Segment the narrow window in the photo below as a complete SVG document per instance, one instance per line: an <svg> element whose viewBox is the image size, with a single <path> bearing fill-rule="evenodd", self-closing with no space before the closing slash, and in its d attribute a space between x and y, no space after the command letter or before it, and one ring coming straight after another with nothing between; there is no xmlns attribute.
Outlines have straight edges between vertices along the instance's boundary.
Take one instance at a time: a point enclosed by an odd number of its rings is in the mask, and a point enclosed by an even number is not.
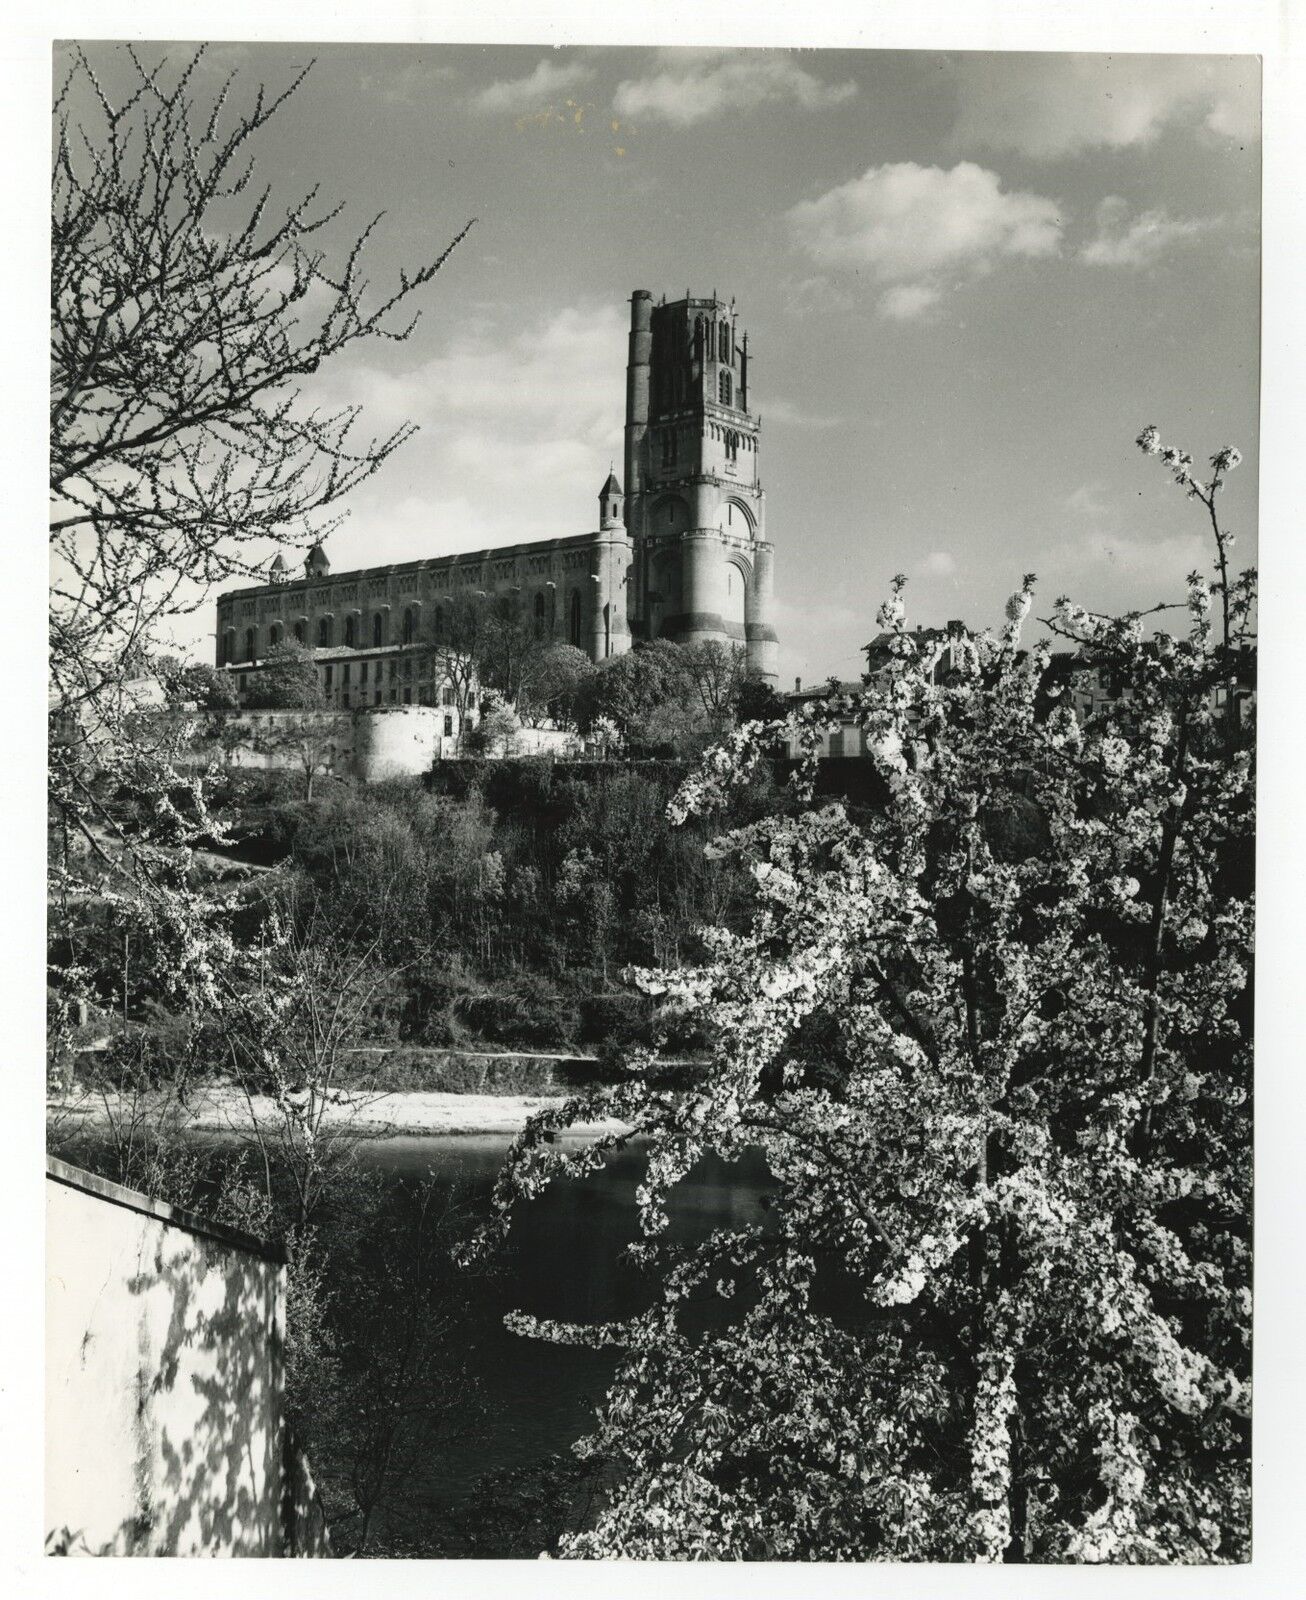
<svg viewBox="0 0 1306 1600"><path fill-rule="evenodd" d="M356 617L353 613L345 618L345 633L344 642L346 647L354 649L356 642Z"/></svg>
<svg viewBox="0 0 1306 1600"><path fill-rule="evenodd" d="M302 645L305 641L305 623L302 619L295 622L294 627L294 635L297 642Z"/></svg>
<svg viewBox="0 0 1306 1600"><path fill-rule="evenodd" d="M351 679L351 665L348 661L343 664L342 679L343 684L348 685Z"/></svg>
<svg viewBox="0 0 1306 1600"><path fill-rule="evenodd" d="M360 683L366 683L368 679L369 664L365 659L361 664L359 678Z"/></svg>
<svg viewBox="0 0 1306 1600"><path fill-rule="evenodd" d="M397 676L397 660L391 659L388 664L388 675L391 681L395 680ZM379 674L379 663L378 665L378 676Z"/></svg>
<svg viewBox="0 0 1306 1600"><path fill-rule="evenodd" d="M333 680L333 664L328 662L325 666L325 673L324 686L328 690L332 688Z"/></svg>
<svg viewBox="0 0 1306 1600"><path fill-rule="evenodd" d="M719 335L718 360L727 363L731 361L730 327L728 323L723 321L720 325Z"/></svg>
<svg viewBox="0 0 1306 1600"><path fill-rule="evenodd" d="M581 599L578 591L573 590L570 602L569 638L572 645L579 648L581 644Z"/></svg>
<svg viewBox="0 0 1306 1600"><path fill-rule="evenodd" d="M273 623L269 630L269 644L270 648L274 648L279 644L281 632L279 625Z"/></svg>
<svg viewBox="0 0 1306 1600"><path fill-rule="evenodd" d="M412 704L412 691L411 687L405 687L403 691L403 700L405 704Z"/></svg>
<svg viewBox="0 0 1306 1600"><path fill-rule="evenodd" d="M317 630L317 642L319 647L329 647L331 643L331 618L323 615L318 621Z"/></svg>
<svg viewBox="0 0 1306 1600"><path fill-rule="evenodd" d="M383 615L379 612L374 615L372 629L372 642L374 648L380 648L383 643Z"/></svg>
<svg viewBox="0 0 1306 1600"><path fill-rule="evenodd" d="M719 373L718 391L719 395L719 400L722 405L728 406L732 405L732 380L729 371L722 369Z"/></svg>
<svg viewBox="0 0 1306 1600"><path fill-rule="evenodd" d="M406 608L403 617L403 643L407 645L413 643L414 623L412 608Z"/></svg>
<svg viewBox="0 0 1306 1600"><path fill-rule="evenodd" d="M545 613L545 599L542 592L537 592L534 602L535 635L538 639L544 636Z"/></svg>
<svg viewBox="0 0 1306 1600"><path fill-rule="evenodd" d="M342 706L345 708L349 708L351 704L351 694L348 689L344 689L341 696ZM348 667L346 665L346 675L348 671Z"/></svg>
<svg viewBox="0 0 1306 1600"><path fill-rule="evenodd" d="M447 713L444 717L444 736L449 737L453 736L453 717Z"/></svg>
<svg viewBox="0 0 1306 1600"><path fill-rule="evenodd" d="M244 659L251 662L256 661L255 638L254 630L248 629L245 634Z"/></svg>

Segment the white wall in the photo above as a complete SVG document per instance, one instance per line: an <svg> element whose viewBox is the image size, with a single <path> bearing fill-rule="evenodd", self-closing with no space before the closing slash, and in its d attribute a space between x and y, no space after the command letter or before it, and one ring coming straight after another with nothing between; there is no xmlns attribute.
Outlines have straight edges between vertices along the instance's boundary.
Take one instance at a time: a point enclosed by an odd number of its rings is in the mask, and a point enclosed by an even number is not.
<svg viewBox="0 0 1306 1600"><path fill-rule="evenodd" d="M282 1410L283 1265L240 1244L233 1230L196 1231L197 1219L51 1160L47 1175L46 1547L70 1554L161 1555L272 1555L290 1553L283 1520L287 1456Z"/></svg>

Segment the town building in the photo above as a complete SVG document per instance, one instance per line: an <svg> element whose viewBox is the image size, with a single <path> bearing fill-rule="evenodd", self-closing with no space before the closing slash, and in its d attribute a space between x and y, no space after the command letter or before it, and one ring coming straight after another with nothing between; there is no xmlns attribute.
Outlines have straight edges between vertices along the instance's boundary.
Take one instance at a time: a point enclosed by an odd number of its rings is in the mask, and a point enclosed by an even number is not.
<svg viewBox="0 0 1306 1600"><path fill-rule="evenodd" d="M272 651L293 641L312 653L327 706L342 709L389 705L441 706L454 718L458 701L441 667L441 648L459 597L512 599L540 639L570 643L598 662L623 653L639 640L720 641L745 649L752 673L774 680L777 648L773 619L773 550L765 535L764 498L759 471L760 418L751 407L748 339L733 307L714 295L654 305L650 291L637 289L631 299L624 462L625 490L611 470L599 494L598 527L590 532L456 555L443 555L335 574L321 545L314 545L296 576L280 553L272 561L266 583L223 593L217 603L216 662L235 674L243 691Z"/></svg>

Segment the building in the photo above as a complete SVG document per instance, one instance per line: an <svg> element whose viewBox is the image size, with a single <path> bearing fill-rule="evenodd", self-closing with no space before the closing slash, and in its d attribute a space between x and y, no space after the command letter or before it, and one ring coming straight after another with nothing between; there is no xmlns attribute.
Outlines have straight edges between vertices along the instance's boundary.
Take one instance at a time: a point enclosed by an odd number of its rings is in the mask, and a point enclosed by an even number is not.
<svg viewBox="0 0 1306 1600"><path fill-rule="evenodd" d="M441 670L441 646L457 596L514 597L539 638L571 643L599 663L645 639L718 640L743 647L755 675L774 679L777 647L773 621L773 550L766 538L759 464L760 419L750 407L748 339L731 304L712 296L655 305L649 290L637 290L631 299L623 488L612 471L600 489L597 529L565 537L333 574L320 544L309 550L302 576L293 576L281 554L271 564L268 583L223 593L217 607L217 663L238 674L243 689L272 649L294 640L313 653L327 705L339 709L403 704L456 707L456 698Z"/></svg>

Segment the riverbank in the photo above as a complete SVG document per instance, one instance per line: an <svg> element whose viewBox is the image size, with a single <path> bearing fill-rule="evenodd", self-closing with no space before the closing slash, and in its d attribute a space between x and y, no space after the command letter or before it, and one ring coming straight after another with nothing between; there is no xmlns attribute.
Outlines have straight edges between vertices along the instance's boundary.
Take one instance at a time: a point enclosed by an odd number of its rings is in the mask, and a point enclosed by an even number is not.
<svg viewBox="0 0 1306 1600"><path fill-rule="evenodd" d="M358 1138L381 1139L398 1136L443 1136L476 1134L515 1135L536 1113L565 1103L563 1096L466 1094L429 1091L381 1092L357 1091L325 1109L323 1123L333 1128L348 1126ZM143 1116L151 1120L162 1114L174 1120L179 1131L221 1134L247 1134L277 1121L276 1105L266 1096L248 1097L232 1085L211 1085L190 1089L184 1106L160 1096L152 1104L149 1096L133 1105L112 1091L93 1091L47 1100L47 1122L65 1129L76 1127L104 1128ZM575 1124L573 1131L581 1136L622 1131L623 1125L614 1120Z"/></svg>

